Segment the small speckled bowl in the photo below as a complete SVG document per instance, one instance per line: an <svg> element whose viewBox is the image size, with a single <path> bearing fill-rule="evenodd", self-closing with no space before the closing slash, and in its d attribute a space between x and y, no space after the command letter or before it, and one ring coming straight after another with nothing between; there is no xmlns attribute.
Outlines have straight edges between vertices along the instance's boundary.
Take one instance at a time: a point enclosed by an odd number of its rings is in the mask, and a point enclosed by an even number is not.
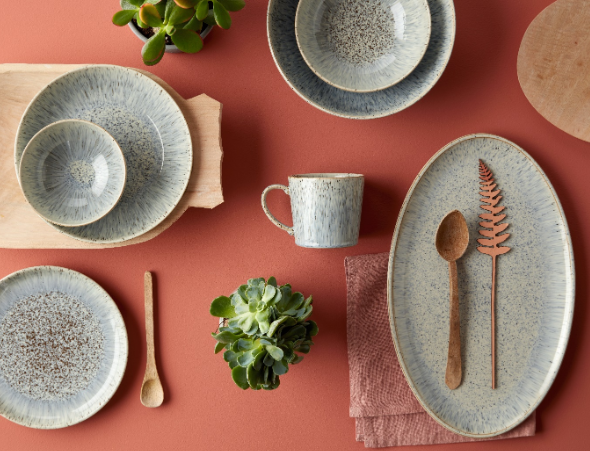
<svg viewBox="0 0 590 451"><path fill-rule="evenodd" d="M316 75L326 82L343 90L357 92L374 92L393 86L409 75L421 61L429 44L431 29L431 17L427 0L374 0L370 2L363 0L300 0L297 9L295 21L295 32L298 46L306 63Z"/></svg>
<svg viewBox="0 0 590 451"><path fill-rule="evenodd" d="M113 137L102 128L88 121L76 120L62 120L54 123L40 130L31 140L23 152L19 170L19 177L22 190L26 199L41 217L53 223L67 227L87 225L103 217L113 209L122 195L126 180L126 163L121 149Z"/></svg>

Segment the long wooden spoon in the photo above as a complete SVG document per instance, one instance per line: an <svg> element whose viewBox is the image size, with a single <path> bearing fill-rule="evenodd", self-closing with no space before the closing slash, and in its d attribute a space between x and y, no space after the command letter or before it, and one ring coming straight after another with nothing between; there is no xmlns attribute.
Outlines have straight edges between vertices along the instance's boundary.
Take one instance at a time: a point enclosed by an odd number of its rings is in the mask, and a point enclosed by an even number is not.
<svg viewBox="0 0 590 451"><path fill-rule="evenodd" d="M460 323L457 267L456 262L466 251L469 241L469 235L467 225L464 217L457 209L445 215L437 230L436 237L436 249L443 259L449 262L450 300L450 325L448 355L445 382L450 389L455 389L460 385L462 377L461 360Z"/></svg>
<svg viewBox="0 0 590 451"><path fill-rule="evenodd" d="M155 358L154 331L153 308L153 287L152 274L146 271L144 278L145 308L145 318L147 351L147 357L146 368L141 390L140 399L143 405L151 408L158 407L162 404L164 397L163 388L157 370Z"/></svg>

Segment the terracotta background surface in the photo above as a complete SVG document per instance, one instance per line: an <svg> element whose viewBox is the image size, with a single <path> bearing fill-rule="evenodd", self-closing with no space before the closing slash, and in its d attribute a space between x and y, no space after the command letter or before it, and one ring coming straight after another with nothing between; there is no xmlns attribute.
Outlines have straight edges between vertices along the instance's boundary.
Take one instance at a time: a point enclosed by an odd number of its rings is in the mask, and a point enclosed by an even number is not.
<svg viewBox="0 0 590 451"><path fill-rule="evenodd" d="M354 420L348 417L349 395L345 324L346 291L343 261L345 256L388 251L398 210L413 179L428 159L445 144L465 134L484 132L505 136L527 150L546 172L561 199L571 230L576 257L577 295L572 335L563 365L550 392L538 409L538 434L533 438L460 445L461 449L546 450L588 449L590 433L587 423L590 398L588 307L590 238L584 233L590 221L587 180L590 145L565 134L543 119L526 100L517 82L516 63L519 44L528 25L550 0L455 1L458 27L455 47L448 67L436 87L418 103L395 116L369 121L354 121L330 116L308 105L289 88L274 65L266 40L266 0L247 0L246 9L234 15L231 31L214 30L200 55L167 55L152 71L187 98L204 92L224 104L222 134L225 156L223 171L225 203L213 210L191 209L170 229L150 242L125 248L98 251L0 250L0 277L31 265L60 265L82 272L100 283L114 298L124 317L129 334L130 358L124 379L113 399L97 415L74 427L52 431L30 430L0 418L1 449L85 450L194 449L229 450L362 450L363 444L354 441ZM210 335L217 323L207 312L211 299L229 293L248 278L273 275L316 299L314 318L321 328L314 347L303 363L291 369L276 392L243 392L234 385L222 357L214 355ZM140 41L126 28L118 28L109 23L119 1L32 0L24 4L3 1L0 63L106 63L142 68ZM323 171L358 172L367 175L360 243L356 247L339 250L311 250L295 247L293 239L270 223L261 210L260 193L270 183L285 183L289 174ZM157 279L159 364L167 399L162 407L152 411L140 405L139 396L145 361L142 276L145 269L154 271ZM290 224L288 197L276 190L268 199L278 218Z"/></svg>

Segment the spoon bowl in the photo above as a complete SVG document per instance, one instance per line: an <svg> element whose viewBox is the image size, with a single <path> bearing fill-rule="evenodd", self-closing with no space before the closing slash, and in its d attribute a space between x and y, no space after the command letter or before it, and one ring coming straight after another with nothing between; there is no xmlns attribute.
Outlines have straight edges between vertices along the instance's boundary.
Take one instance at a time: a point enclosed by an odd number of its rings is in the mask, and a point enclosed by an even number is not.
<svg viewBox="0 0 590 451"><path fill-rule="evenodd" d="M466 221L460 211L454 210L446 215L441 222L437 230L436 237L436 247L438 252L443 259L449 262L455 261L462 257L466 250L469 242L469 235Z"/></svg>
<svg viewBox="0 0 590 451"><path fill-rule="evenodd" d="M140 398L143 405L150 408L159 407L163 403L164 397L164 393L162 385L158 377L155 379L150 379L144 380L141 389L141 393Z"/></svg>

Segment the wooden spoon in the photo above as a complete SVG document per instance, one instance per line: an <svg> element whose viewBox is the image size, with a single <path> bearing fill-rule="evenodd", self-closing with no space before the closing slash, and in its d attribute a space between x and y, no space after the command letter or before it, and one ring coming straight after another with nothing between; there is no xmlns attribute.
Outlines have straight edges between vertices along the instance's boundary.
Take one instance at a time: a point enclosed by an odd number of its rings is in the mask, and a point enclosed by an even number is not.
<svg viewBox="0 0 590 451"><path fill-rule="evenodd" d="M436 247L438 252L444 260L449 261L450 301L450 320L449 343L447 365L445 377L445 383L451 389L455 389L460 385L462 376L461 361L460 324L457 268L456 261L463 255L467 248L469 241L469 235L467 225L465 219L459 210L454 210L445 216L437 229L436 238Z"/></svg>
<svg viewBox="0 0 590 451"><path fill-rule="evenodd" d="M152 275L148 270L144 277L145 309L146 340L147 344L147 357L146 368L141 390L140 399L143 405L151 408L158 407L162 404L164 397L163 388L157 370L155 358L154 332L153 309L153 286Z"/></svg>

